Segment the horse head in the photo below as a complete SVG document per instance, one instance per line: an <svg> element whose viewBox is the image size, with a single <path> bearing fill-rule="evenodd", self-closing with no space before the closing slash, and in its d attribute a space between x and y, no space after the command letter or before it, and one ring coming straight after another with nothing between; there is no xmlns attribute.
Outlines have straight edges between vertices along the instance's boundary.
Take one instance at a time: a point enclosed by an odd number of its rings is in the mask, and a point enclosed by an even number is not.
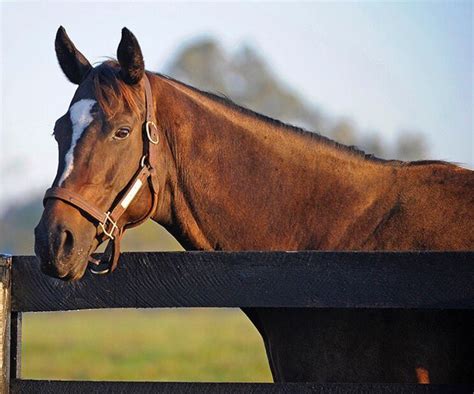
<svg viewBox="0 0 474 394"><path fill-rule="evenodd" d="M157 156L158 145L162 131L155 123L154 102L149 80L146 75L142 53L136 38L128 29L124 28L117 52L117 61L107 61L94 68L68 37L64 28L60 27L56 35L55 48L60 67L70 82L78 85L67 112L56 121L54 132L59 151L58 170L52 186L45 195L43 214L35 230L35 252L41 263L42 272L66 280L80 279L91 262L100 264L90 256L103 241L110 240L112 256L110 261L93 272L114 270L117 261L120 239L125 229L137 225L157 213L158 200L163 197L165 178L163 164Z"/></svg>

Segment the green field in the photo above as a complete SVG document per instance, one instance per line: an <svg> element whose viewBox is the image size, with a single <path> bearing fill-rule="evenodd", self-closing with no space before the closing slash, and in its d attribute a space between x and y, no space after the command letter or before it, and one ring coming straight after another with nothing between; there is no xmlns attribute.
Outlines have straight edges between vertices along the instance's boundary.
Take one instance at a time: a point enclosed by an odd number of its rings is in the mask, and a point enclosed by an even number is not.
<svg viewBox="0 0 474 394"><path fill-rule="evenodd" d="M238 310L190 309L186 310L105 310L76 312L24 314L23 331L22 377L36 379L102 380L222 381L263 382L272 381L260 336L242 312Z"/></svg>

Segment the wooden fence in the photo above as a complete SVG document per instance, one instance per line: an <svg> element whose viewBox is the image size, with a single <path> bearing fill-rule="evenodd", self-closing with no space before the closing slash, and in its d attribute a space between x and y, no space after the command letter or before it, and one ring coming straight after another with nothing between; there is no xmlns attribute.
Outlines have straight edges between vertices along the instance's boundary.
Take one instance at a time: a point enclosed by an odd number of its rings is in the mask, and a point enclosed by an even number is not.
<svg viewBox="0 0 474 394"><path fill-rule="evenodd" d="M253 392L257 393L280 392L385 392L452 392L460 390L472 392L472 387L451 385L339 384L294 383L289 384L213 383L168 383L45 381L21 379L21 312L28 312L107 308L217 307L286 307L343 308L462 309L471 314L474 308L474 252L196 252L162 252L158 253L123 253L117 270L110 276L95 276L87 273L79 284L62 282L42 275L34 256L0 256L0 358L2 373L0 384L1 393L33 393L173 392Z"/></svg>

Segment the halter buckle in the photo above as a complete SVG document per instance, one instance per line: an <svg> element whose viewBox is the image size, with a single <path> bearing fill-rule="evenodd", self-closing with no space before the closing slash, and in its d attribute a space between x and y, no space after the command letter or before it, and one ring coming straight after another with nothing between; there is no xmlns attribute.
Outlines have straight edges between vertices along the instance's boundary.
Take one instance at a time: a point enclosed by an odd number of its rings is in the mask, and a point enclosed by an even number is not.
<svg viewBox="0 0 474 394"><path fill-rule="evenodd" d="M146 164L145 161L147 159L147 155L146 155L142 156L142 157L140 161L140 165L142 169L145 165Z"/></svg>
<svg viewBox="0 0 474 394"><path fill-rule="evenodd" d="M156 131L157 129L157 128L156 124L152 121L147 121L145 124L145 128L148 140L153 144L155 145L159 143L159 137L160 136L156 135L156 139L155 141L152 137L152 134L150 128L151 126L155 128Z"/></svg>
<svg viewBox="0 0 474 394"><path fill-rule="evenodd" d="M106 236L112 240L114 240L114 235L113 235L118 226L110 217L110 211L108 211L105 216L105 219L103 223L101 221L99 224L103 232ZM112 226L110 230L111 231L107 231L108 222L110 222L111 226Z"/></svg>

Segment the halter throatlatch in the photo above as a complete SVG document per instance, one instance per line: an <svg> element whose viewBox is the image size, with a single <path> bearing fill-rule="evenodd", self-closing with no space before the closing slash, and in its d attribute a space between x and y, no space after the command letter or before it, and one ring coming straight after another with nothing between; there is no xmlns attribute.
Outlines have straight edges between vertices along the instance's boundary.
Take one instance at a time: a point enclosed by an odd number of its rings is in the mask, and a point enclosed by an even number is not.
<svg viewBox="0 0 474 394"><path fill-rule="evenodd" d="M120 254L120 243L125 229L137 226L149 218L155 211L158 201L158 184L155 167L156 161L156 150L152 147L159 142L158 130L153 120L153 98L150 83L146 75L144 75L145 96L146 110L142 133L144 141L144 154L140 161L137 172L128 185L120 200L106 212L87 201L79 194L63 187L53 187L47 190L43 200L44 205L48 199L59 199L85 213L92 222L97 224L97 237L99 244L108 239L108 243L104 256L111 254L109 258L103 261L90 257L89 261L94 267L89 266L90 271L95 274L103 274L111 272L116 268ZM152 195L152 204L147 214L138 221L119 226L118 222L140 190L147 182Z"/></svg>

